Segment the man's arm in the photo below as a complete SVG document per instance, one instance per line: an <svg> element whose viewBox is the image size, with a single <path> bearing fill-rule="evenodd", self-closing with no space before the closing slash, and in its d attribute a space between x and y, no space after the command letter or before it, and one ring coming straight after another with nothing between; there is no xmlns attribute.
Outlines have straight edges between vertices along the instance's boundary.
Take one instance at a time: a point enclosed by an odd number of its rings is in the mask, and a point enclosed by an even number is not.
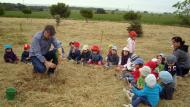
<svg viewBox="0 0 190 107"><path fill-rule="evenodd" d="M42 54L41 51L40 44L37 38L34 37L32 41L31 48L31 49L34 54L40 61L40 62L44 63L46 59L45 58Z"/></svg>

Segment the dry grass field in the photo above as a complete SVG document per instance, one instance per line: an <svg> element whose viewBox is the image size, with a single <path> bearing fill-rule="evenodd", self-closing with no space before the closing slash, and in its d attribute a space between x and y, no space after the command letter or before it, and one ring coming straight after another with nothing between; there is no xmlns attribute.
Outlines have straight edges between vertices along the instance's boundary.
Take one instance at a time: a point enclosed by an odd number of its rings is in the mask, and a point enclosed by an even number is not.
<svg viewBox="0 0 190 107"><path fill-rule="evenodd" d="M19 56L21 56L22 46L27 40L30 44L33 35L38 31L42 30L46 24L51 24L55 25L55 21L52 19L35 19L29 20L22 18L0 18L0 56L1 54L0 63L0 107L122 107L122 105L129 102L125 97L122 90L124 86L123 82L117 79L114 75L116 72L112 69L105 69L101 67L87 66L77 65L65 60L58 68L59 73L57 82L50 82L47 76L41 79L37 78L32 78L32 66L20 63L18 64L6 64L3 60L3 44L13 44L15 53ZM127 23L108 22L98 21L94 21L87 23L83 21L69 20L63 20L61 24L57 29L57 38L63 42L63 45L67 54L68 50L68 43L71 41L80 41L82 45L87 44L100 44L102 48L104 57L106 54L108 45L113 44L117 45L119 49L118 53L120 54L121 50L126 44L126 40L128 37L126 29ZM186 40L187 44L190 44L190 28L177 27L173 26L149 25L143 25L144 35L142 38L137 38L137 42L136 53L146 60L146 61L152 58L160 52L168 54L173 52L172 51L170 40L173 35L180 35ZM168 101L161 101L158 107L188 107L190 98L190 76L177 81L177 89L174 96L174 100ZM16 87L17 91L16 100L8 102L5 98L5 89L10 86ZM102 31L103 32L102 41L101 40Z"/></svg>

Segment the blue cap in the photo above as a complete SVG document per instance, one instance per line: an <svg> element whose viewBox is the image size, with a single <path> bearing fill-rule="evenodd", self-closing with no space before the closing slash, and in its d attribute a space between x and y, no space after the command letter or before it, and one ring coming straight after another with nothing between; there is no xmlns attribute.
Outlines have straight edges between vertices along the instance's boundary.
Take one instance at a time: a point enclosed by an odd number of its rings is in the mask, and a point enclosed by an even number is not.
<svg viewBox="0 0 190 107"><path fill-rule="evenodd" d="M167 71L162 71L159 73L159 77L161 81L162 82L166 84L173 82L173 78L171 74Z"/></svg>
<svg viewBox="0 0 190 107"><path fill-rule="evenodd" d="M9 49L13 47L11 46L13 45L8 44L4 45L4 47L5 49Z"/></svg>
<svg viewBox="0 0 190 107"><path fill-rule="evenodd" d="M172 64L177 62L177 60L176 56L172 55L170 55L166 57L166 60L168 64Z"/></svg>
<svg viewBox="0 0 190 107"><path fill-rule="evenodd" d="M137 58L134 62L135 66L137 64L144 64L144 62L142 58Z"/></svg>

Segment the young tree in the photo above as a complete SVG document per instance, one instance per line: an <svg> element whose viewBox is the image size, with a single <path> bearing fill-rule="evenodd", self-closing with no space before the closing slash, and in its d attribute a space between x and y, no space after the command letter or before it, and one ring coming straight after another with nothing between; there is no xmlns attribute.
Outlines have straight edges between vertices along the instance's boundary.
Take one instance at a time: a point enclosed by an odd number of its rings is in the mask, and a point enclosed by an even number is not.
<svg viewBox="0 0 190 107"><path fill-rule="evenodd" d="M21 11L27 16L27 19L30 17L28 16L32 14L32 10L30 8L27 7Z"/></svg>
<svg viewBox="0 0 190 107"><path fill-rule="evenodd" d="M135 11L130 11L126 13L125 13L123 17L125 20L130 20L128 21L136 20L140 20L141 19L141 15L138 13L133 12Z"/></svg>
<svg viewBox="0 0 190 107"><path fill-rule="evenodd" d="M178 9L174 12L178 14L179 14L179 16L182 22L182 24L189 25L190 25L190 17L189 19L190 15L190 0L183 0L185 1L180 1L173 5L173 7L177 8Z"/></svg>
<svg viewBox="0 0 190 107"><path fill-rule="evenodd" d="M141 22L138 20L134 20L130 22L130 26L127 27L127 31L130 32L130 31L134 31L138 34L137 37L142 37L143 33Z"/></svg>
<svg viewBox="0 0 190 107"><path fill-rule="evenodd" d="M80 13L85 19L88 24L88 19L92 19L93 17L93 11L89 9L82 9L81 8Z"/></svg>
<svg viewBox="0 0 190 107"><path fill-rule="evenodd" d="M54 17L56 21L56 26L58 27L61 21L60 15L55 15Z"/></svg>
<svg viewBox="0 0 190 107"><path fill-rule="evenodd" d="M63 3L57 3L57 5L53 5L50 7L50 11L51 15L55 18L56 22L56 24L58 27L61 21L61 18L68 18L69 17L71 12L68 5L66 5Z"/></svg>

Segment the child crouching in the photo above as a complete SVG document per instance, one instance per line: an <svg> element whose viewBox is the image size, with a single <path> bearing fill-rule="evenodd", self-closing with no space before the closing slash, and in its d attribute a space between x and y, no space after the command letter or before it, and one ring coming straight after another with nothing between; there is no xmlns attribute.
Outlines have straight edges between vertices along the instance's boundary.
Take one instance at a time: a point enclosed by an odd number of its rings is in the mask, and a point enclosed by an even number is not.
<svg viewBox="0 0 190 107"><path fill-rule="evenodd" d="M14 52L13 53L12 45L6 45L4 46L5 50L4 57L4 61L7 63L17 63L18 62L18 58Z"/></svg>
<svg viewBox="0 0 190 107"><path fill-rule="evenodd" d="M100 53L100 49L99 46L95 45L94 44L91 48L92 53L91 54L90 58L88 62L88 64L92 64L101 65L103 64L102 59L103 61L103 58Z"/></svg>
<svg viewBox="0 0 190 107"><path fill-rule="evenodd" d="M159 74L159 78L161 82L160 84L163 89L161 93L160 94L161 99L172 100L173 99L173 95L175 90L175 84L174 84L172 75L167 71L161 71Z"/></svg>
<svg viewBox="0 0 190 107"><path fill-rule="evenodd" d="M118 65L119 60L119 56L117 54L117 47L116 46L112 46L112 49L110 53L108 53L107 58L107 60L105 66L108 67L112 67L114 65Z"/></svg>
<svg viewBox="0 0 190 107"><path fill-rule="evenodd" d="M29 44L25 44L24 46L24 50L21 57L21 62L27 63L31 63L31 58L30 60L29 53L30 45Z"/></svg>
<svg viewBox="0 0 190 107"><path fill-rule="evenodd" d="M143 103L151 107L156 107L158 104L160 100L160 93L162 90L161 86L158 84L157 83L156 78L153 74L149 74L145 79L145 87L141 90L139 90L133 87L131 91L133 94L134 92L134 97L133 95L131 104L127 105L123 105L126 107L138 107L139 104Z"/></svg>

